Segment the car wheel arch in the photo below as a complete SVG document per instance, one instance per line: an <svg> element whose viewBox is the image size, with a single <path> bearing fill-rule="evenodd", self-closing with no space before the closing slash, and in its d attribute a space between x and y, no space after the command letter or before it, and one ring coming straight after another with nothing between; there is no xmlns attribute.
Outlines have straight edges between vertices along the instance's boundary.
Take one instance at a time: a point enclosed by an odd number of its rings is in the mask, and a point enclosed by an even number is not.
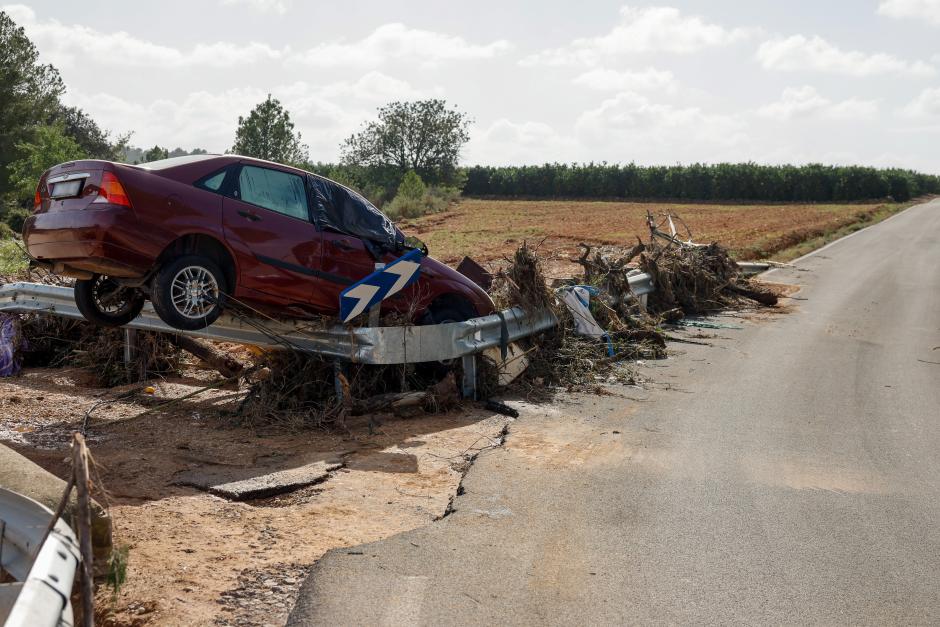
<svg viewBox="0 0 940 627"><path fill-rule="evenodd" d="M477 317L478 313L476 308L470 299L458 292L448 292L439 295L432 300L426 309L426 314L447 309L451 309L459 311L465 315L467 319Z"/></svg>
<svg viewBox="0 0 940 627"><path fill-rule="evenodd" d="M179 256L197 254L206 256L216 262L224 274L229 292L234 292L238 275L237 264L235 257L226 244L212 235L201 233L190 233L178 237L165 247L158 257L155 270Z"/></svg>

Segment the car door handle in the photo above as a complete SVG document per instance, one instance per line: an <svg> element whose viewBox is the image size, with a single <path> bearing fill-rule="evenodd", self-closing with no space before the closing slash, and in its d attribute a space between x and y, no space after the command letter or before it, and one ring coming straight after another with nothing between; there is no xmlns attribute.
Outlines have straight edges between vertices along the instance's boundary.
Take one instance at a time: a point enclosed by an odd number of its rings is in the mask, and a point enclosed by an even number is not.
<svg viewBox="0 0 940 627"><path fill-rule="evenodd" d="M247 219L254 222L259 221L262 219L257 215L249 211L239 210L238 215Z"/></svg>
<svg viewBox="0 0 940 627"><path fill-rule="evenodd" d="M349 245L344 241L335 239L330 242L334 247L344 251L350 251L354 250L354 247Z"/></svg>

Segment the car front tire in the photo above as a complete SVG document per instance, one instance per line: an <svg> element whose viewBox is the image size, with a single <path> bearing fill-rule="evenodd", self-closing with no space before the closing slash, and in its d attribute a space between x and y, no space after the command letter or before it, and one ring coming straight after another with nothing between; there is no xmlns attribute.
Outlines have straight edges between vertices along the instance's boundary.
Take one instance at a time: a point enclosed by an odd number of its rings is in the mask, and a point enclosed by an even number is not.
<svg viewBox="0 0 940 627"><path fill-rule="evenodd" d="M222 312L221 300L230 287L226 283L224 273L214 261L200 255L187 255L171 261L160 268L153 279L150 296L154 309L162 320L169 325L180 330L197 330L206 328L214 322Z"/></svg>
<svg viewBox="0 0 940 627"><path fill-rule="evenodd" d="M81 279L76 281L73 290L76 306L86 320L98 326L111 327L118 327L129 323L139 315L144 305L145 297L138 289L120 286L116 281L105 275L96 275L91 279Z"/></svg>

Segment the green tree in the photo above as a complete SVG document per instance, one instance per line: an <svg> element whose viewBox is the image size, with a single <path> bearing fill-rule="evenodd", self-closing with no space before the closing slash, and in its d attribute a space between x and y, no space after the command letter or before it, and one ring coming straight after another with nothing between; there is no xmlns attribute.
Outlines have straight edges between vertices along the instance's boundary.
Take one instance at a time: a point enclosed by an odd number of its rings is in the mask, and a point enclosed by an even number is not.
<svg viewBox="0 0 940 627"><path fill-rule="evenodd" d="M65 134L76 142L83 150L87 158L114 160L119 158L118 149L123 137L119 137L117 144L112 144L109 139L109 133L102 130L92 118L79 108L59 105L52 116L51 123L56 124L61 124Z"/></svg>
<svg viewBox="0 0 940 627"><path fill-rule="evenodd" d="M43 172L54 165L87 157L86 153L80 145L67 135L61 124L37 126L31 140L18 143L16 147L21 156L8 166L9 180L15 194L19 197L33 198L36 186Z"/></svg>
<svg viewBox="0 0 940 627"><path fill-rule="evenodd" d="M57 164L85 157L85 153L81 146L68 136L61 124L37 126L30 141L21 141L15 147L20 157L8 165L5 173L8 177L12 197L5 202L2 220L16 231L21 230L23 221L29 212L37 185L43 172L49 168Z"/></svg>
<svg viewBox="0 0 940 627"><path fill-rule="evenodd" d="M156 145L144 153L143 158L143 163L165 159L169 157L169 153L167 149L163 148L158 145Z"/></svg>
<svg viewBox="0 0 940 627"><path fill-rule="evenodd" d="M423 198L427 192L427 188L419 175L413 170L409 170L404 176L397 192L398 196L410 199L419 200Z"/></svg>
<svg viewBox="0 0 940 627"><path fill-rule="evenodd" d="M9 164L18 159L17 146L28 139L34 128L38 125L46 122L59 104L58 99L65 89L59 73L52 65L40 64L38 50L26 36L23 28L16 25L6 12L0 11L0 98L0 164ZM9 169L0 167L0 195L10 190Z"/></svg>
<svg viewBox="0 0 940 627"><path fill-rule="evenodd" d="M266 100L256 106L247 117L239 116L235 142L231 150L234 153L281 163L300 165L308 161L308 147L302 143L300 133L295 131L289 114L277 99L272 98L270 93Z"/></svg>
<svg viewBox="0 0 940 627"><path fill-rule="evenodd" d="M348 138L341 147L343 164L377 167L388 166L396 168L401 176L413 169L425 180L437 184L454 184L461 150L469 139L470 117L454 108L449 108L444 100L431 99L412 102L394 102L378 109L378 121L369 122L364 129Z"/></svg>

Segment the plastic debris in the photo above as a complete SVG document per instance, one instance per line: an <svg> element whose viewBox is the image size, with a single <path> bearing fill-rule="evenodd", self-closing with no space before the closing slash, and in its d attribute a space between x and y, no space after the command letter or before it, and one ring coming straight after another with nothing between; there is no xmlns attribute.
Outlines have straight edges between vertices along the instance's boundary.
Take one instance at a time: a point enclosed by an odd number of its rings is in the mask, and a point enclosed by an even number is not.
<svg viewBox="0 0 940 627"><path fill-rule="evenodd" d="M613 344L607 332L597 323L590 310L590 297L599 294L598 289L591 286L577 285L560 288L557 292L562 301L570 311L574 319L575 332L580 335L604 339L607 344L608 356L614 356Z"/></svg>
<svg viewBox="0 0 940 627"><path fill-rule="evenodd" d="M19 317L3 314L0 318L0 377L8 377L18 375L21 369L22 360L21 351L25 348L26 344L22 334Z"/></svg>

